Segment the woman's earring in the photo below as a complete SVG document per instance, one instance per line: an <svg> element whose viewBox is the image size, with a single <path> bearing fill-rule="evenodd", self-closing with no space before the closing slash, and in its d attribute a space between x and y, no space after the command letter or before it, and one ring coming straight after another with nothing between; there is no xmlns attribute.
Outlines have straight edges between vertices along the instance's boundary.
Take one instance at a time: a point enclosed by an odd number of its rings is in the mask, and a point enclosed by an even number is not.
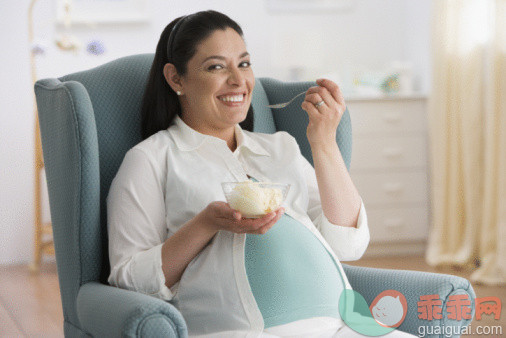
<svg viewBox="0 0 506 338"><path fill-rule="evenodd" d="M176 94L179 96L182 94L181 91L176 91Z"/></svg>

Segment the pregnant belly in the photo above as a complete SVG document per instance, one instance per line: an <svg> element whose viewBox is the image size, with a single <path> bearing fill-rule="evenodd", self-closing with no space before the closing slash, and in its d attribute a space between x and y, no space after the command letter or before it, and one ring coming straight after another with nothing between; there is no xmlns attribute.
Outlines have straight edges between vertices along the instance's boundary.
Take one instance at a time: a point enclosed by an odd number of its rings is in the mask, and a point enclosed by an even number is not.
<svg viewBox="0 0 506 338"><path fill-rule="evenodd" d="M247 274L251 289L264 319L266 327L284 324L296 320L318 316L339 317L338 307L339 297L344 286L339 270L332 257L318 239L300 222L285 214L265 235L246 234L245 261Z"/></svg>

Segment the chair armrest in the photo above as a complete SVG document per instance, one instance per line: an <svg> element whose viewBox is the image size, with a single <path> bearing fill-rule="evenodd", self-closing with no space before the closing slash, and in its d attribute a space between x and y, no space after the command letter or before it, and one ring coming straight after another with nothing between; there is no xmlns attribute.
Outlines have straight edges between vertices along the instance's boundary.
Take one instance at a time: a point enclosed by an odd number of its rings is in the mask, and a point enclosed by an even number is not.
<svg viewBox="0 0 506 338"><path fill-rule="evenodd" d="M77 313L82 329L93 336L100 337L172 337L176 338L188 336L186 323L178 310L170 303L151 296L94 282L90 282L81 286L77 299Z"/></svg>
<svg viewBox="0 0 506 338"><path fill-rule="evenodd" d="M376 296L383 291L391 289L399 291L405 296L408 306L407 313L405 319L398 329L402 331L417 335L419 334L420 327L424 327L439 326L443 329L449 326L460 328L464 327L471 323L475 311L474 306L475 293L469 281L464 278L446 274L423 272L419 271L383 269L353 266L342 264L344 270L348 279L354 290L359 292L364 298L369 306ZM450 296L461 294L468 295L472 309L471 319L453 320L448 318L447 305ZM422 295L435 295L436 293L442 301L441 319L426 320L418 318L419 313L417 303Z"/></svg>

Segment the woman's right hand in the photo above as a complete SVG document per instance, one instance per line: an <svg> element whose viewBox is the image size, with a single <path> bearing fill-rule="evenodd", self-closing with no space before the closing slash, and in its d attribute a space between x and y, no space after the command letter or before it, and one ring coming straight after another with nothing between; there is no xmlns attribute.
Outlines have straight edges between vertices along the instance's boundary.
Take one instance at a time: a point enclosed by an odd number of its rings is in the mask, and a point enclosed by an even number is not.
<svg viewBox="0 0 506 338"><path fill-rule="evenodd" d="M243 218L240 212L230 207L228 203L221 201L213 201L198 215L203 223L204 224L214 231L225 230L237 233L264 234L278 221L283 214L285 210L281 207L274 211L258 219Z"/></svg>

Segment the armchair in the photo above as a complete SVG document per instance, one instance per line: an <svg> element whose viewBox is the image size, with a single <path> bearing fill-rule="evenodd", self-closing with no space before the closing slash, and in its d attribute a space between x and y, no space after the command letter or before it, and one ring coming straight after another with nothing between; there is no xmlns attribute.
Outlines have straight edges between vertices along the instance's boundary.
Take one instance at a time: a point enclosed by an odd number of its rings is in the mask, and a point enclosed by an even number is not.
<svg viewBox="0 0 506 338"><path fill-rule="evenodd" d="M66 336L101 336L114 337L152 336L187 337L188 331L184 318L172 304L150 296L110 286L106 283L109 271L105 198L126 151L141 141L139 112L144 88L154 54L140 54L121 58L92 69L57 78L37 80L35 87L48 189L60 288L64 317L64 331ZM444 316L441 320L425 321L418 319L417 304L420 295L438 294L443 301L443 313L449 297L454 294L468 294L472 300L476 295L467 279L441 274L356 267L343 264L350 283L370 304L376 295L386 289L396 289L404 294L408 302L408 314L399 329L416 335L419 325L466 326L471 320L451 321ZM306 137L307 114L300 109L300 100L273 115L266 104L286 101L297 93L306 89L314 83L285 83L268 78L259 78L256 83L253 102L255 131L267 133L284 130L290 133L298 140L302 153L312 163L311 153ZM346 112L339 126L337 140L348 168L351 160L351 116Z"/></svg>

